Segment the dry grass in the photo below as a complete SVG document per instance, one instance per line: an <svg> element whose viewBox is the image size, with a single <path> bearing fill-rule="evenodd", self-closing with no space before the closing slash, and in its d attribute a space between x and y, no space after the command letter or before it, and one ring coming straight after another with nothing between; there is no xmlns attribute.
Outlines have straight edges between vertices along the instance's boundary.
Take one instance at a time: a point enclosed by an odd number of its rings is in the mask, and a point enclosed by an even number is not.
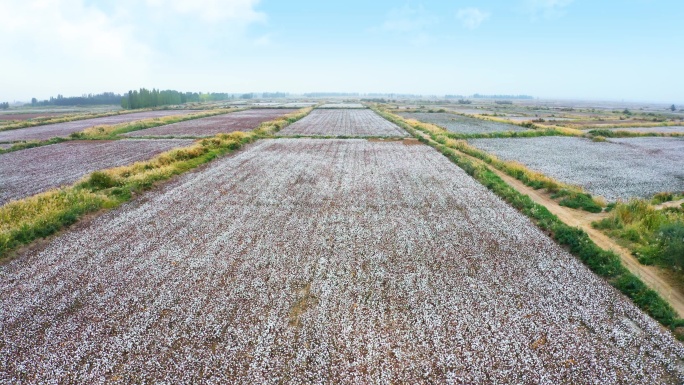
<svg viewBox="0 0 684 385"><path fill-rule="evenodd" d="M47 236L77 221L79 217L87 213L114 207L130 199L133 193L150 188L157 182L168 179L237 149L260 138L268 137L289 124L307 115L313 108L305 108L272 121L263 123L255 130L249 133L239 132L228 134L221 134L199 141L188 147L171 150L160 154L150 160L94 172L73 185L12 202L0 207L0 261L10 251L23 244L27 244L36 239Z"/></svg>
<svg viewBox="0 0 684 385"><path fill-rule="evenodd" d="M72 134L72 137L80 139L109 139L124 133L180 122L240 111L242 109L216 109L183 116L176 116L178 115L156 118L148 119L132 122L113 125L104 125L91 127L84 130L79 133Z"/></svg>

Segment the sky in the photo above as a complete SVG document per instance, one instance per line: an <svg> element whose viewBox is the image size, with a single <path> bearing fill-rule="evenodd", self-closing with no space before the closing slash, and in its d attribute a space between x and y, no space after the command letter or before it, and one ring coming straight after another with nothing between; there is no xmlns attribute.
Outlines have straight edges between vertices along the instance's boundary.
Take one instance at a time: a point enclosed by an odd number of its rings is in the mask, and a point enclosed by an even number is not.
<svg viewBox="0 0 684 385"><path fill-rule="evenodd" d="M643 101L684 104L684 2L679 0L513 0L390 1L214 0L0 0L0 101L26 101L33 97L44 99L58 95L71 96L108 91L120 93L139 87L208 92L343 92L439 95L450 94L526 94L541 98Z"/></svg>

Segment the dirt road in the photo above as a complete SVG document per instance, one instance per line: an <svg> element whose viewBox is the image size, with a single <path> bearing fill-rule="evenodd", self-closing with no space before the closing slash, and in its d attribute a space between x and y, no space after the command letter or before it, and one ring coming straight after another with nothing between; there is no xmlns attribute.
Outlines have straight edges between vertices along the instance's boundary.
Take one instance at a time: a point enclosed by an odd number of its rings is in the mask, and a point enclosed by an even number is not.
<svg viewBox="0 0 684 385"><path fill-rule="evenodd" d="M625 266L651 288L657 292L671 304L680 317L684 316L684 295L666 276L662 270L656 267L643 265L633 256L629 250L619 245L608 236L592 227L590 223L608 217L608 213L589 213L561 206L547 194L542 191L533 189L520 181L492 167L486 166L512 187L521 193L527 195L535 202L544 206L565 223L571 226L578 227L585 231L598 246L606 250L611 250L620 256ZM480 164L485 164L480 160L459 151L459 154L468 158Z"/></svg>

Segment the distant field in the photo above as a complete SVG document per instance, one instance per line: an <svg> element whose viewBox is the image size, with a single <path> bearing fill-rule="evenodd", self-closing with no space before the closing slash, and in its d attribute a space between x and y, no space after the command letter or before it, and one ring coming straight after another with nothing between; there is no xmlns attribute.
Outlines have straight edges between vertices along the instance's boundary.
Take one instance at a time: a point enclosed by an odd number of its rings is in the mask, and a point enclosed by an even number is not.
<svg viewBox="0 0 684 385"><path fill-rule="evenodd" d="M151 111L118 115L53 124L4 131L0 131L0 142L5 142L31 140L45 140L57 137L65 137L72 133L81 131L87 128L100 125L110 125L152 118L176 115L185 115L197 112L196 110L163 110L159 111Z"/></svg>
<svg viewBox="0 0 684 385"><path fill-rule="evenodd" d="M259 126L263 122L272 120L284 115L297 111L296 109L254 109L250 110L240 111L223 115L219 115L206 118L197 119L131 132L124 135L131 137L151 136L211 136L221 133L229 133L237 131L249 131Z"/></svg>
<svg viewBox="0 0 684 385"><path fill-rule="evenodd" d="M684 126L658 126L654 127L636 127L614 128L609 129L615 131L629 131L633 132L654 133L684 133Z"/></svg>
<svg viewBox="0 0 684 385"><path fill-rule="evenodd" d="M280 139L259 141L246 150L218 161L50 240L3 265L0 286L0 381L47 383L280 383L641 384L680 384L684 378L680 368L684 349L671 335L512 208L429 146L352 140Z"/></svg>
<svg viewBox="0 0 684 385"><path fill-rule="evenodd" d="M437 125L455 133L466 134L474 134L498 132L513 131L523 131L528 129L514 125L467 117L465 116L447 113L399 113L399 115L405 118L418 120L423 122Z"/></svg>
<svg viewBox="0 0 684 385"><path fill-rule="evenodd" d="M61 113L9 113L11 114L5 113L0 113L0 121L9 120L27 120L36 118L41 117L50 117L61 116L70 113L68 112Z"/></svg>
<svg viewBox="0 0 684 385"><path fill-rule="evenodd" d="M593 194L602 196L609 200L626 199L633 197L648 197L663 191L684 191L684 139L654 137L610 139L605 142L593 142L589 139L570 137L539 137L519 139L480 139L468 140L471 144L495 155L504 160L515 160L560 181L581 186Z"/></svg>
<svg viewBox="0 0 684 385"><path fill-rule="evenodd" d="M311 136L315 135L326 136L394 136L399 137L408 135L405 131L368 109L316 109L303 119L289 126L279 133L279 135L307 135Z"/></svg>
<svg viewBox="0 0 684 385"><path fill-rule="evenodd" d="M30 196L57 187L73 183L88 173L98 170L128 164L150 158L159 153L178 147L186 146L192 143L192 140L121 140L119 141L72 141L46 146L28 149L0 155L0 206L8 201Z"/></svg>
<svg viewBox="0 0 684 385"><path fill-rule="evenodd" d="M359 108L361 109L366 108L363 104L359 103L327 103L329 104L324 104L317 108Z"/></svg>

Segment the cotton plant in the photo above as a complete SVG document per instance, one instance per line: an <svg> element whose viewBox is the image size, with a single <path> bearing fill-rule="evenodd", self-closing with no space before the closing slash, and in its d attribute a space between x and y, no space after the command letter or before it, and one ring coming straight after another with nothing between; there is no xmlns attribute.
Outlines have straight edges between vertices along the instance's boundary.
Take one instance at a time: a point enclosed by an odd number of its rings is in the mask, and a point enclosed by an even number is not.
<svg viewBox="0 0 684 385"><path fill-rule="evenodd" d="M0 204L34 195L55 188L72 184L93 171L131 164L135 162L152 158L156 155L174 148L192 145L192 140L169 139L163 140L73 141L17 151L0 155L0 178L2 185L0 192Z"/></svg>
<svg viewBox="0 0 684 385"><path fill-rule="evenodd" d="M340 109L315 109L309 115L285 128L279 134L285 136L294 136L298 135L309 136L359 136L400 137L409 136L405 131L393 123L383 118L369 109L342 108Z"/></svg>
<svg viewBox="0 0 684 385"><path fill-rule="evenodd" d="M0 383L30 382L97 383L491 383L681 383L684 348L665 330L536 227L527 219L429 146L407 146L400 141L263 139L243 151L195 171L62 235L0 267Z"/></svg>
<svg viewBox="0 0 684 385"><path fill-rule="evenodd" d="M501 159L517 161L532 169L564 183L581 186L593 195L605 197L608 201L625 200L636 197L646 198L663 191L684 191L684 138L668 137L612 138L605 142L594 142L588 139L572 137L536 137L534 138L474 139L467 141L474 146L495 155Z"/></svg>

